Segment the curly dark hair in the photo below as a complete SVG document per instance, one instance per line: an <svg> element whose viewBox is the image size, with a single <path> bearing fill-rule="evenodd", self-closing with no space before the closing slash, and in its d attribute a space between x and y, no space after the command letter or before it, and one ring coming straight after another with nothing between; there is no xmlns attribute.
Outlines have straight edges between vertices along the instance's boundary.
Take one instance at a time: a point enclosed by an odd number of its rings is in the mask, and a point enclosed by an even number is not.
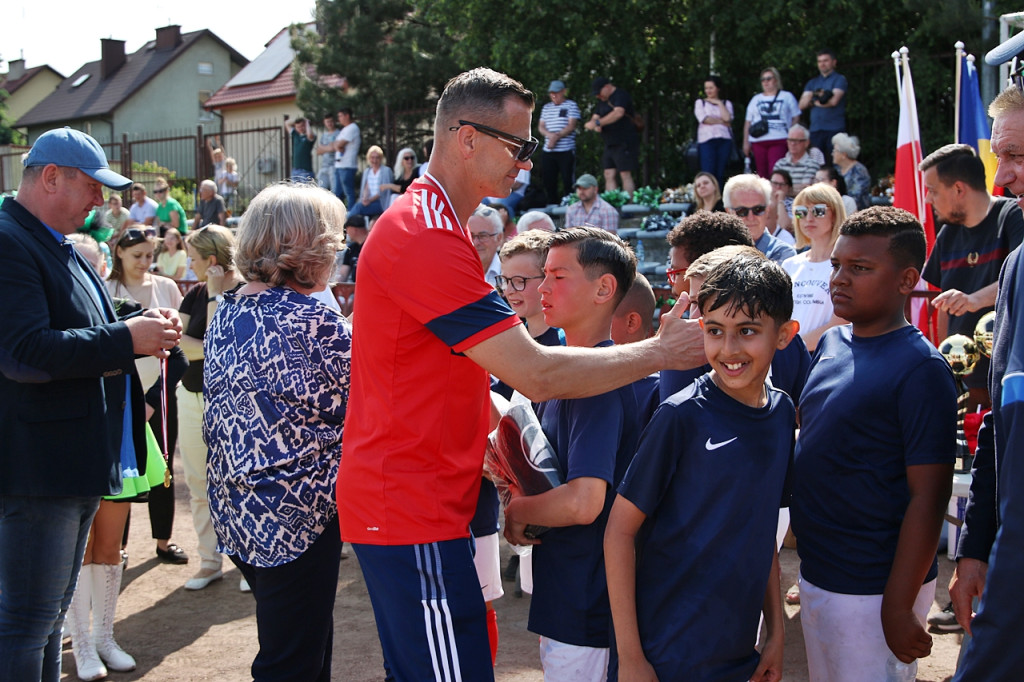
<svg viewBox="0 0 1024 682"><path fill-rule="evenodd" d="M925 262L927 247L924 229L916 217L908 211L890 206L876 206L854 213L844 221L840 229L840 235L854 237L867 235L888 237L890 242L888 251L901 267L911 266L921 271Z"/></svg>
<svg viewBox="0 0 1024 682"><path fill-rule="evenodd" d="M691 262L708 252L723 246L734 245L753 246L754 244L748 230L742 220L734 215L721 212L699 211L681 220L669 233L666 238L670 246L682 249L687 260Z"/></svg>

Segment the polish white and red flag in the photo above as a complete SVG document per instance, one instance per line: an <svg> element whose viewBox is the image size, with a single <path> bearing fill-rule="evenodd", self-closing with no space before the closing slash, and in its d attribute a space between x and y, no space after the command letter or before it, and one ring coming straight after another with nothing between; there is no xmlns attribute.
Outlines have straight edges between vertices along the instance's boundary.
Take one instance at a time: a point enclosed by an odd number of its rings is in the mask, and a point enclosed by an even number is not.
<svg viewBox="0 0 1024 682"><path fill-rule="evenodd" d="M927 243L927 251L929 255L935 243L935 226L930 205L926 204L923 174L918 168L923 157L915 94L908 57L908 51L905 46L898 53L894 52L893 57L896 62L896 72L900 103L899 124L893 190L893 206L907 210L916 216L924 227ZM934 315L930 315L926 298L913 297L911 307L912 321L936 344ZM919 291L926 291L931 287L922 280L918 284Z"/></svg>

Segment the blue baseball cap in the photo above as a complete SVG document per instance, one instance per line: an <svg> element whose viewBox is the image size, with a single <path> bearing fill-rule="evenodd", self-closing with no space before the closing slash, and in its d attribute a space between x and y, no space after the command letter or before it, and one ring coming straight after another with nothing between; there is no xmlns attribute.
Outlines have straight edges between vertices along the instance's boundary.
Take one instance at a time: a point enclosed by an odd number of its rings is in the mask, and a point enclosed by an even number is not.
<svg viewBox="0 0 1024 682"><path fill-rule="evenodd" d="M549 86L549 92L560 92L565 89L565 85L563 81L559 80L552 80Z"/></svg>
<svg viewBox="0 0 1024 682"><path fill-rule="evenodd" d="M36 140L24 162L25 167L44 166L51 164L63 167L77 168L92 178L113 189L124 190L133 184L131 180L111 170L101 146L94 138L80 131L65 127L48 131Z"/></svg>

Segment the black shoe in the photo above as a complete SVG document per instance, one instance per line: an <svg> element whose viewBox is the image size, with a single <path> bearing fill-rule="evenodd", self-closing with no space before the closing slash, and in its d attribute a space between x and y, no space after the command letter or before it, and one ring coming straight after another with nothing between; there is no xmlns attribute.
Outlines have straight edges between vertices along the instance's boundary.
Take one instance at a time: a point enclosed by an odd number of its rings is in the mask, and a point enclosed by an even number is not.
<svg viewBox="0 0 1024 682"><path fill-rule="evenodd" d="M166 550L159 548L156 549L156 554L162 561L173 564L187 564L189 559L184 550L171 542Z"/></svg>

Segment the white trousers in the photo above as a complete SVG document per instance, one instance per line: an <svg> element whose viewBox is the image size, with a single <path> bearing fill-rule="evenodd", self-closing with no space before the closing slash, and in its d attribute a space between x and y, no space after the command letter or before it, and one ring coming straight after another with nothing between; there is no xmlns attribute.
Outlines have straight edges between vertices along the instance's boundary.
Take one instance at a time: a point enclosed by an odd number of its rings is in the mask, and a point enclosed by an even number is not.
<svg viewBox="0 0 1024 682"><path fill-rule="evenodd" d="M202 432L204 401L202 393L191 392L179 384L177 388L179 431L178 440L186 482L190 493L190 503L193 521L198 538L198 548L201 560L201 568L219 570L222 565L222 557L217 551L217 538L212 524L209 507L207 488L207 465L208 451Z"/></svg>

